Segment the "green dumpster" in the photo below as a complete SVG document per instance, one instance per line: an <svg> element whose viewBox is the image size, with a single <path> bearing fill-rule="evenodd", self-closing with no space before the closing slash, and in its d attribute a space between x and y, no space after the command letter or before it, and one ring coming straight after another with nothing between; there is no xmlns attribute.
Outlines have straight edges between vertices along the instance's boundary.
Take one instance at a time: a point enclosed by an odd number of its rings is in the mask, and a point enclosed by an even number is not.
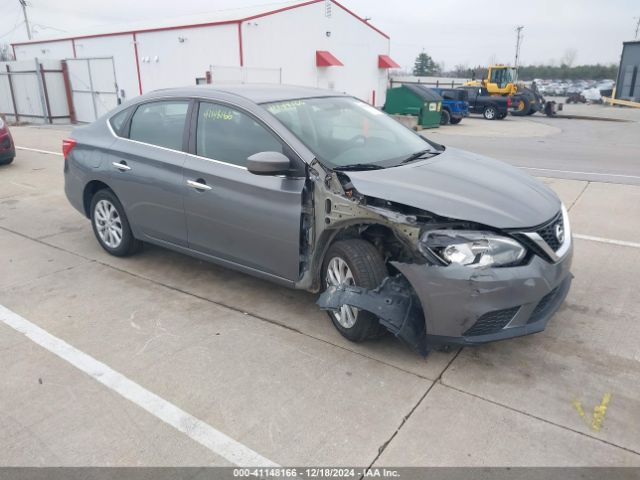
<svg viewBox="0 0 640 480"><path fill-rule="evenodd" d="M418 117L417 124L424 128L436 128L440 125L442 97L430 89L423 85L415 84L404 84L403 86L387 89L386 100L383 111L390 114L411 115Z"/></svg>

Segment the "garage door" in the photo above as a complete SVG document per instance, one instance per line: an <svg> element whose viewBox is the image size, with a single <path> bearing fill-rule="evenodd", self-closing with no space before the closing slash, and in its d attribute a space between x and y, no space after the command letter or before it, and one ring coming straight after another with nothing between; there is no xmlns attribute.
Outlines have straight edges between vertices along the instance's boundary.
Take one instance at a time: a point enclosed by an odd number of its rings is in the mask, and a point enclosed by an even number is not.
<svg viewBox="0 0 640 480"><path fill-rule="evenodd" d="M118 105L118 89L115 74L113 57L97 57L95 58L79 58L66 60L68 67L71 89L77 122L91 122L114 108Z"/></svg>

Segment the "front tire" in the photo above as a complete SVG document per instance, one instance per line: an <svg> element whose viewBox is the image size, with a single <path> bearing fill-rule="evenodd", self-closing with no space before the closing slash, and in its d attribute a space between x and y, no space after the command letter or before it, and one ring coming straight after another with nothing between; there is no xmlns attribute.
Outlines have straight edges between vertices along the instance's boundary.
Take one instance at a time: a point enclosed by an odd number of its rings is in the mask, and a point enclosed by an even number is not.
<svg viewBox="0 0 640 480"><path fill-rule="evenodd" d="M98 191L93 197L91 203L91 220L94 233L102 248L110 254L115 256L122 257L128 256L133 254L140 250L143 243L134 238L127 218L123 207L115 194L110 189L104 189Z"/></svg>
<svg viewBox="0 0 640 480"><path fill-rule="evenodd" d="M7 165L11 164L14 160L15 157L12 157L4 160L0 160L0 165Z"/></svg>
<svg viewBox="0 0 640 480"><path fill-rule="evenodd" d="M516 109L512 111L512 115L517 116L524 116L528 115L531 108L531 102L527 95L523 94L518 100L516 105Z"/></svg>
<svg viewBox="0 0 640 480"><path fill-rule="evenodd" d="M335 242L329 249L323 263L323 282L327 287L342 284L351 285L369 289L377 288L388 275L387 269L380 253L371 243L360 239L352 239ZM354 342L361 342L365 340L382 336L386 331L376 316L369 312L356 309L344 304L337 312L331 311L327 312L337 330L347 339Z"/></svg>

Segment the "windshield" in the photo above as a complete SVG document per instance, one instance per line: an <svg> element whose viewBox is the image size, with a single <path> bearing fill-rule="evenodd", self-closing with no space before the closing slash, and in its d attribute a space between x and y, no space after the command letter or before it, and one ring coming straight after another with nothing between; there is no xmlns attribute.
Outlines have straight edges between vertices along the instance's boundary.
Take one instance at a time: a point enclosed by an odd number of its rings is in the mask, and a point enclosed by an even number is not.
<svg viewBox="0 0 640 480"><path fill-rule="evenodd" d="M498 84L499 88L505 88L507 84L514 82L515 76L515 69L506 67L494 67L492 71L492 76L491 81Z"/></svg>
<svg viewBox="0 0 640 480"><path fill-rule="evenodd" d="M294 100L266 104L262 105L296 135L317 157L320 162L332 168L359 166L363 168L381 168L398 165L417 153L427 150L437 151L430 143L372 106L351 97L325 97Z"/></svg>

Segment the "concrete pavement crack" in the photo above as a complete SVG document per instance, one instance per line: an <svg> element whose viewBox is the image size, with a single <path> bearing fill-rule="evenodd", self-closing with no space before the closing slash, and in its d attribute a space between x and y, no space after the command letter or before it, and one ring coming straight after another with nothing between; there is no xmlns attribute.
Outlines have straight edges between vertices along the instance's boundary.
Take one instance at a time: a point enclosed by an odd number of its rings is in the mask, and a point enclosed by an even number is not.
<svg viewBox="0 0 640 480"><path fill-rule="evenodd" d="M591 181L587 181L585 186L584 187L576 197L575 199L568 208L567 210L570 211L577 203L583 195L584 193L591 184L592 183Z"/></svg>
<svg viewBox="0 0 640 480"><path fill-rule="evenodd" d="M392 434L389 439L380 446L377 454L367 468L367 469L371 469L372 467L377 461L382 454L397 435L415 411L424 400L436 384L441 383L441 379L443 375L460 354L464 348L460 348L447 364L437 377L418 400L408 413L407 415L403 417L401 422L397 429ZM359 478L359 480L363 480L364 475Z"/></svg>
<svg viewBox="0 0 640 480"><path fill-rule="evenodd" d="M611 442L588 434L583 432L535 415L496 401L478 395L444 383L440 382L442 386L487 402L492 404L543 422L550 425L578 434L593 440L598 441L613 447L621 449L636 455L640 455L640 452Z"/></svg>
<svg viewBox="0 0 640 480"><path fill-rule="evenodd" d="M355 351L322 338L311 335L295 328L272 319L248 312L232 305L217 301L212 300L207 298L158 281L117 267L46 242L38 238L34 238L24 234L2 226L0 226L0 229L38 243L45 246L67 253L138 279L150 282L168 289L212 304L253 318L288 330L309 338L373 361L402 372L429 381L435 380L392 364L388 363L364 353ZM76 268L76 266L69 268Z"/></svg>

